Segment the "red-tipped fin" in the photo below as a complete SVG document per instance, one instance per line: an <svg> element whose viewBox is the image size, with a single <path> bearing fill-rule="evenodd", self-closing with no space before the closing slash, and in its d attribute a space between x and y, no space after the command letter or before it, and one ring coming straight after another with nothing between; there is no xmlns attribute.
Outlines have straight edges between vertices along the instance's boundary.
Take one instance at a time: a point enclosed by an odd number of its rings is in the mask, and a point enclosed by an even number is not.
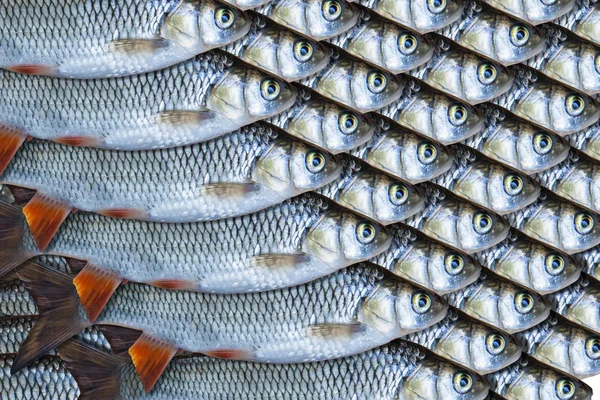
<svg viewBox="0 0 600 400"><path fill-rule="evenodd" d="M65 137L60 137L52 140L58 143L71 146L82 147L101 147L102 143L99 139L93 137L81 136L63 136Z"/></svg>
<svg viewBox="0 0 600 400"><path fill-rule="evenodd" d="M0 124L0 174L3 173L6 168L26 138L28 136L20 131L2 124Z"/></svg>
<svg viewBox="0 0 600 400"><path fill-rule="evenodd" d="M94 323L100 313L114 292L121 282L120 276L110 271L107 271L92 265L87 264L73 280L76 289L82 305L85 309L90 322Z"/></svg>
<svg viewBox="0 0 600 400"><path fill-rule="evenodd" d="M198 285L196 283L189 281L173 279L171 280L165 279L163 280L159 280L153 281L149 283L150 285L166 289L175 290L180 290L195 291L198 289Z"/></svg>
<svg viewBox="0 0 600 400"><path fill-rule="evenodd" d="M251 353L245 350L237 349L217 349L209 351L203 352L205 355L216 358L231 360L252 360L252 356Z"/></svg>
<svg viewBox="0 0 600 400"><path fill-rule="evenodd" d="M145 211L132 209L122 208L115 208L111 209L99 210L98 214L114 218L125 219L134 219L143 220L148 217L148 213Z"/></svg>
<svg viewBox="0 0 600 400"><path fill-rule="evenodd" d="M31 232L40 251L44 251L61 225L70 213L72 208L62 201L51 198L38 192L30 202L22 209L25 216Z"/></svg>
<svg viewBox="0 0 600 400"><path fill-rule="evenodd" d="M143 384L144 389L147 393L152 389L156 382L179 349L167 343L142 333L142 335L129 350L129 352L138 375Z"/></svg>
<svg viewBox="0 0 600 400"><path fill-rule="evenodd" d="M22 65L17 65L6 67L7 70L18 73L28 75L37 75L52 76L56 74L56 70L54 67L45 65L25 64L20 64Z"/></svg>
<svg viewBox="0 0 600 400"><path fill-rule="evenodd" d="M25 218L21 208L5 202L0 201L0 276L5 274L24 262L32 256L24 247L23 242L25 231Z"/></svg>

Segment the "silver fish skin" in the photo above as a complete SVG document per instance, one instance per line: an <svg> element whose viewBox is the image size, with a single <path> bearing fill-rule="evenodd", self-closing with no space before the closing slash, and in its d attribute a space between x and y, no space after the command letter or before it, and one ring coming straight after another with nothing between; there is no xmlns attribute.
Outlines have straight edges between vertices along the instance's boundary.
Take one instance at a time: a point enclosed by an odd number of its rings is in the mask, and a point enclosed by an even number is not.
<svg viewBox="0 0 600 400"><path fill-rule="evenodd" d="M429 41L423 36L378 18L365 12L353 28L333 38L328 39L329 43L364 61L368 62L393 74L399 74L415 68L428 61L433 55L433 48Z"/></svg>
<svg viewBox="0 0 600 400"><path fill-rule="evenodd" d="M523 352L542 363L577 378L582 379L600 373L600 337L594 334L551 317L543 323L529 330L517 334L516 338L525 346Z"/></svg>
<svg viewBox="0 0 600 400"><path fill-rule="evenodd" d="M475 254L474 258L484 266L500 276L538 293L544 295L558 291L574 283L581 276L582 265L571 257L541 244L530 240L512 232L506 240L487 250Z"/></svg>
<svg viewBox="0 0 600 400"><path fill-rule="evenodd" d="M436 49L432 59L418 68L411 70L409 74L447 95L474 105L491 100L501 95L510 89L514 79L511 71L494 62L486 60L470 52L460 50L451 47L442 39L436 41Z"/></svg>
<svg viewBox="0 0 600 400"><path fill-rule="evenodd" d="M287 81L295 81L315 74L329 63L331 51L316 41L309 39L287 30L268 25L260 18L256 18L248 34L242 38L221 48L223 50L237 57L254 67Z"/></svg>
<svg viewBox="0 0 600 400"><path fill-rule="evenodd" d="M227 44L246 35L251 25L248 15L214 0L196 2L181 0L136 0L132 1L116 0L99 7L94 0L69 0L58 2L54 0L26 0L17 2L4 2L0 7L0 37L4 38L0 52L0 67L23 73L82 79L113 77L139 74L164 68L191 58L196 55Z"/></svg>
<svg viewBox="0 0 600 400"><path fill-rule="evenodd" d="M576 0L482 0L492 7L523 21L533 25L538 25L558 18L569 12L574 8Z"/></svg>
<svg viewBox="0 0 600 400"><path fill-rule="evenodd" d="M343 159L344 167L339 178L315 191L343 207L383 225L387 225L401 221L413 215L424 208L424 195L417 187L400 181L390 176L372 169L354 158L348 156Z"/></svg>
<svg viewBox="0 0 600 400"><path fill-rule="evenodd" d="M471 1L465 7L462 19L436 32L467 49L475 52L482 56L493 60L505 66L521 63L543 51L545 44L545 36L540 30L529 24L514 19L504 14L483 7L479 2Z"/></svg>
<svg viewBox="0 0 600 400"><path fill-rule="evenodd" d="M482 267L469 256L461 252L446 247L423 237L407 226L399 224L390 228L393 238L390 248L368 261L391 271L394 275L439 294L447 294L465 287L474 282L479 277Z"/></svg>
<svg viewBox="0 0 600 400"><path fill-rule="evenodd" d="M238 9L243 10L255 9L264 5L271 2L271 0L223 0L223 2L231 5Z"/></svg>
<svg viewBox="0 0 600 400"><path fill-rule="evenodd" d="M129 77L92 80L68 80L56 78L27 76L0 70L0 95L4 100L0 109L0 121L5 131L72 144L123 150L142 150L178 146L208 140L236 130L245 125L274 115L292 106L296 96L296 90L282 81L252 69L237 66L229 67L232 58L213 51L160 71Z"/></svg>
<svg viewBox="0 0 600 400"><path fill-rule="evenodd" d="M528 236L560 251L570 254L581 252L600 244L600 234L599 217L595 214L569 202L556 199L550 196L544 191L536 202L526 208L506 216L511 226Z"/></svg>
<svg viewBox="0 0 600 400"><path fill-rule="evenodd" d="M438 356L482 374L488 374L502 369L513 363L520 357L523 346L510 335L501 332L450 311L444 319L436 324L426 329L410 334L403 339L420 345L428 349Z"/></svg>
<svg viewBox="0 0 600 400"><path fill-rule="evenodd" d="M583 270L584 272L598 281L600 281L600 246L597 246L584 252L579 253L574 255L574 258L583 265Z"/></svg>
<svg viewBox="0 0 600 400"><path fill-rule="evenodd" d="M600 288L598 283L590 279L586 276L570 286L558 292L546 296L551 303L553 311L561 315L569 321L599 335L600 335Z"/></svg>
<svg viewBox="0 0 600 400"><path fill-rule="evenodd" d="M541 189L539 183L529 176L495 163L462 146L454 145L453 150L455 155L453 168L432 180L432 182L445 188L458 196L490 210L500 215L504 215L522 209L535 201L539 196Z"/></svg>
<svg viewBox="0 0 600 400"><path fill-rule="evenodd" d="M429 180L445 172L451 167L453 159L453 153L446 147L422 137L400 129L395 128L383 123L371 140L359 147L348 152L353 156L360 159L373 167L407 182L415 184Z"/></svg>
<svg viewBox="0 0 600 400"><path fill-rule="evenodd" d="M595 1L583 0L577 0L574 8L568 13L554 20L553 23L561 26L571 31L576 35L595 44L600 45L600 10L598 5Z"/></svg>
<svg viewBox="0 0 600 400"><path fill-rule="evenodd" d="M485 127L482 132L467 139L464 144L482 153L491 159L518 170L526 174L531 174L545 170L554 166L565 160L568 156L570 148L569 143L563 138L551 132L542 130L536 127L516 119L506 117L505 113L498 109L485 106Z"/></svg>
<svg viewBox="0 0 600 400"><path fill-rule="evenodd" d="M35 301L31 297L23 285L18 280L12 283L0 286L0 320L6 317L15 317L31 315L37 315L38 311Z"/></svg>
<svg viewBox="0 0 600 400"><path fill-rule="evenodd" d="M504 218L458 198L436 186L423 184L426 195L425 207L423 211L408 219L404 223L420 231L426 235L445 244L468 254L482 251L494 246L505 239L509 232L509 224Z"/></svg>
<svg viewBox="0 0 600 400"><path fill-rule="evenodd" d="M40 193L61 201L72 208L114 216L161 222L189 222L221 219L255 212L307 191L313 190L338 178L341 171L341 160L324 152L278 134L274 129L263 124L254 124L210 141L184 147L134 152L67 146L52 142L35 140L24 143L0 178L0 182L35 189Z"/></svg>
<svg viewBox="0 0 600 400"><path fill-rule="evenodd" d="M518 287L507 281L482 275L479 280L464 289L443 296L451 306L461 310L471 317L483 323L488 324L510 334L526 330L544 321L550 314L550 304L543 296Z"/></svg>
<svg viewBox="0 0 600 400"><path fill-rule="evenodd" d="M278 24L298 33L316 40L324 40L338 35L343 32L352 28L357 23L360 13L357 7L343 0L274 0L254 10L272 20Z"/></svg>
<svg viewBox="0 0 600 400"><path fill-rule="evenodd" d="M600 161L600 122L598 122L585 129L568 136L565 138L569 141L570 145L596 161Z"/></svg>
<svg viewBox="0 0 600 400"><path fill-rule="evenodd" d="M462 0L429 0L425 2L410 0L357 0L357 3L367 8L393 22L418 32L425 33L437 30L458 20L461 16L464 6Z"/></svg>
<svg viewBox="0 0 600 400"><path fill-rule="evenodd" d="M332 102L327 101L314 94L309 94L307 90L299 90L299 95L295 104L290 108L279 114L265 120L269 123L278 127L293 136L301 139L333 154L345 152L355 148L369 141L375 133L376 127L367 116Z"/></svg>
<svg viewBox="0 0 600 400"><path fill-rule="evenodd" d="M362 62L348 57L334 58L327 66L316 74L299 82L303 85L314 90L325 98L338 103L362 113L373 111L384 107L400 98L405 82L403 78L392 75L384 71Z"/></svg>
<svg viewBox="0 0 600 400"><path fill-rule="evenodd" d="M490 385L490 390L501 395L504 400L519 400L523 399L534 400L592 400L592 389L582 381L565 375L560 372L542 365L526 357L522 357L519 361L498 372L491 374L486 377Z"/></svg>
<svg viewBox="0 0 600 400"><path fill-rule="evenodd" d="M484 120L476 108L448 97L442 94L421 88L417 80L409 79L401 98L382 109L376 112L394 121L400 125L423 136L430 138L444 145L460 142L480 132L484 126Z"/></svg>
<svg viewBox="0 0 600 400"><path fill-rule="evenodd" d="M559 135L567 135L589 127L600 119L600 108L594 99L557 84L542 80L538 80L538 76L530 70L526 70L521 67L514 67L517 77L513 86L508 92L492 100L493 103L537 126L551 131Z"/></svg>
<svg viewBox="0 0 600 400"><path fill-rule="evenodd" d="M391 236L385 228L348 212L335 208L325 199L312 194L305 194L253 214L225 220L184 224L172 224L116 219L84 212L73 214L67 218L44 253L85 260L97 267L132 281L203 292L236 293L269 290L303 283L358 262L369 259L388 248L391 243ZM33 256L40 253L32 242L25 244Z"/></svg>

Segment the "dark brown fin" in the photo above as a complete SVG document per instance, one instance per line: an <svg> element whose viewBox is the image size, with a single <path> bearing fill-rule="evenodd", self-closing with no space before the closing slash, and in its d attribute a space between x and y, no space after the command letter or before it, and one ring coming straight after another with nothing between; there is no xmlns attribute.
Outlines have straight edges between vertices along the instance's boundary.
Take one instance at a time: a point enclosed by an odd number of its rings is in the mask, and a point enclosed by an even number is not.
<svg viewBox="0 0 600 400"><path fill-rule="evenodd" d="M0 276L0 286L6 286L10 285L17 284L21 281L20 280L15 270L13 270L2 276Z"/></svg>
<svg viewBox="0 0 600 400"><path fill-rule="evenodd" d="M83 136L64 136L66 137L61 137L54 139L55 142L66 145L80 147L100 147L103 143L98 139L93 137Z"/></svg>
<svg viewBox="0 0 600 400"><path fill-rule="evenodd" d="M45 65L24 64L22 65L16 65L5 68L10 71L22 74L29 75L39 75L52 76L56 73L56 69L53 67Z"/></svg>
<svg viewBox="0 0 600 400"><path fill-rule="evenodd" d="M76 289L81 303L85 309L90 322L94 323L100 313L114 292L121 283L122 280L120 276L110 271L107 271L92 265L88 264L83 269L73 280Z"/></svg>
<svg viewBox="0 0 600 400"><path fill-rule="evenodd" d="M23 242L25 231L25 218L20 207L1 201L0 202L0 276L1 276L12 270L33 256L25 248Z"/></svg>
<svg viewBox="0 0 600 400"><path fill-rule="evenodd" d="M70 269L72 274L75 275L81 272L86 265L87 265L87 261L71 258L64 257L64 258L68 265Z"/></svg>
<svg viewBox="0 0 600 400"><path fill-rule="evenodd" d="M35 195L37 191L33 189L26 188L10 185L6 185L9 189L15 201L15 204L22 206L28 203Z"/></svg>
<svg viewBox="0 0 600 400"><path fill-rule="evenodd" d="M39 312L39 317L20 349L11 369L13 373L18 371L50 350L78 333L85 328L91 325L85 318L76 290L72 282L71 276L33 262L25 262L16 272L35 301Z"/></svg>
<svg viewBox="0 0 600 400"><path fill-rule="evenodd" d="M40 251L44 251L58 230L60 226L71 212L72 208L62 201L51 198L38 192L30 202L23 208L23 212L26 218L30 231L36 242Z"/></svg>
<svg viewBox="0 0 600 400"><path fill-rule="evenodd" d="M179 290L194 291L198 290L198 284L191 281L181 280L171 279L173 280L166 279L161 280L157 280L149 282L148 284L161 288L172 290Z"/></svg>
<svg viewBox="0 0 600 400"><path fill-rule="evenodd" d="M125 219L134 219L143 220L148 217L148 213L145 211L132 209L120 208L113 209L106 209L97 211L97 213L106 216L114 218Z"/></svg>
<svg viewBox="0 0 600 400"><path fill-rule="evenodd" d="M105 399L115 399L119 398L120 387L119 374L120 369L125 362L125 360L116 356L105 353L75 340L69 340L58 347L59 355L76 381L80 391L80 400Z"/></svg>
<svg viewBox="0 0 600 400"><path fill-rule="evenodd" d="M0 174L3 173L6 168L27 136L23 133L13 128L4 125L0 123Z"/></svg>
<svg viewBox="0 0 600 400"><path fill-rule="evenodd" d="M97 327L103 334L109 343L113 354L129 357L129 350L138 339L139 339L143 332L138 330L128 328L119 326L107 325L98 325Z"/></svg>
<svg viewBox="0 0 600 400"><path fill-rule="evenodd" d="M111 51L119 53L126 53L135 55L148 54L154 53L157 50L165 48L169 46L169 41L161 38L155 39L118 39L111 42L109 46L110 46Z"/></svg>
<svg viewBox="0 0 600 400"><path fill-rule="evenodd" d="M138 375L143 384L144 389L147 393L152 389L158 379L164 370L178 350L177 348L167 343L142 333L140 337L129 350L130 355Z"/></svg>

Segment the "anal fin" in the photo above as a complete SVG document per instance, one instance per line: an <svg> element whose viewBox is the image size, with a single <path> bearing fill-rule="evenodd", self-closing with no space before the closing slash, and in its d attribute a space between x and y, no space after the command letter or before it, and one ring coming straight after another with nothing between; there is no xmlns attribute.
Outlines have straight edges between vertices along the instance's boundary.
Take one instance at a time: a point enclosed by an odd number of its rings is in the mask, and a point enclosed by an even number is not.
<svg viewBox="0 0 600 400"><path fill-rule="evenodd" d="M44 251L61 225L70 213L72 208L62 201L51 198L38 192L28 204L22 209L32 234L40 251Z"/></svg>
<svg viewBox="0 0 600 400"><path fill-rule="evenodd" d="M55 142L66 145L80 147L101 147L102 141L97 138L88 136L65 136L59 137L53 139Z"/></svg>
<svg viewBox="0 0 600 400"><path fill-rule="evenodd" d="M109 45L111 51L119 53L136 54L152 53L160 49L168 47L169 43L167 40L159 38L153 39L133 39L119 39L112 41Z"/></svg>
<svg viewBox="0 0 600 400"><path fill-rule="evenodd" d="M194 282L190 281L174 279L164 279L160 280L156 280L148 283L151 285L161 288L172 290L177 290L196 291L198 288L198 284Z"/></svg>
<svg viewBox="0 0 600 400"><path fill-rule="evenodd" d="M56 68L51 66L46 65L26 64L21 64L19 65L15 65L6 67L7 70L21 74L30 75L39 75L52 76L56 74Z"/></svg>
<svg viewBox="0 0 600 400"><path fill-rule="evenodd" d="M251 353L245 350L237 349L214 349L216 350L206 351L202 353L211 357L229 360L246 360L248 361L253 359Z"/></svg>
<svg viewBox="0 0 600 400"><path fill-rule="evenodd" d="M121 277L111 271L107 271L92 265L87 264L73 280L76 289L82 305L86 311L89 322L94 323L100 313L116 289L121 283Z"/></svg>
<svg viewBox="0 0 600 400"><path fill-rule="evenodd" d="M114 218L123 219L134 219L143 220L148 217L148 213L145 211L132 209L122 208L114 208L110 209L106 209L97 211L99 214L110 217Z"/></svg>
<svg viewBox="0 0 600 400"><path fill-rule="evenodd" d="M3 173L6 168L20 147L27 137L27 135L20 131L2 124L0 124L0 174Z"/></svg>
<svg viewBox="0 0 600 400"><path fill-rule="evenodd" d="M137 374L142 382L145 391L149 392L161 375L166 367L178 350L177 348L165 342L142 333L140 337L129 350Z"/></svg>

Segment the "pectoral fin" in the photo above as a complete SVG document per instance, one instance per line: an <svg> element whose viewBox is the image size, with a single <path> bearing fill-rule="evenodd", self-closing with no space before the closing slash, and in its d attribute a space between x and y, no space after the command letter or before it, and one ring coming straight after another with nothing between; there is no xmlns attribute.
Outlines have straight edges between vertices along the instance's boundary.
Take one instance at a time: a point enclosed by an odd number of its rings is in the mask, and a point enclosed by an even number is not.
<svg viewBox="0 0 600 400"><path fill-rule="evenodd" d="M116 289L121 283L121 277L110 271L104 270L93 265L87 264L72 281L76 289L81 303L86 311L89 320L92 324L96 319Z"/></svg>
<svg viewBox="0 0 600 400"><path fill-rule="evenodd" d="M23 209L24 214L32 234L40 251L44 251L63 222L71 212L72 207L61 201L42 194L38 192L32 199Z"/></svg>
<svg viewBox="0 0 600 400"><path fill-rule="evenodd" d="M136 370L136 372L142 382L145 391L149 392L161 375L166 367L177 352L177 348L169 344L146 334L142 334L139 338L129 350L130 355Z"/></svg>

